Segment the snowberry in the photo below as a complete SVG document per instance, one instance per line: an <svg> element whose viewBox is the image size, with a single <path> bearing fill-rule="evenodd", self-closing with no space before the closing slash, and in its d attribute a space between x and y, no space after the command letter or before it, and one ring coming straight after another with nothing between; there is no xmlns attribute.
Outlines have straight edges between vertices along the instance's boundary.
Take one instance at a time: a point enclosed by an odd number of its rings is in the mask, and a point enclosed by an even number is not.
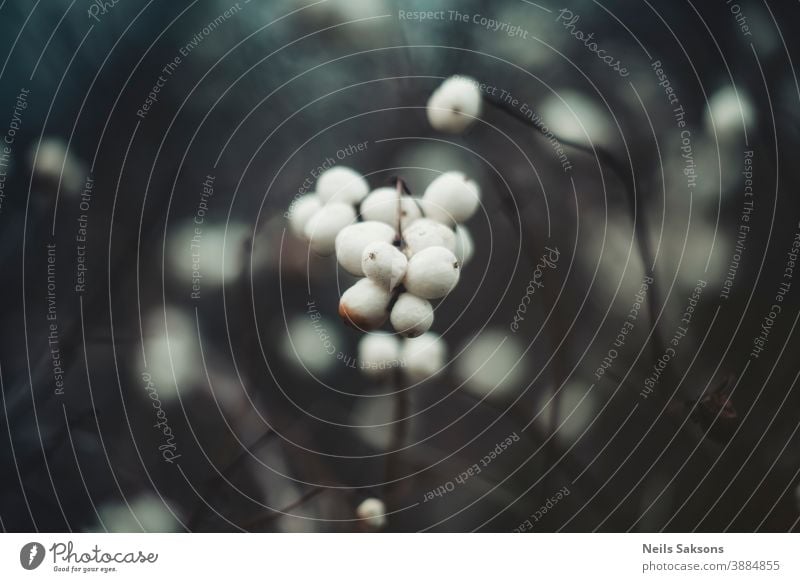
<svg viewBox="0 0 800 582"><path fill-rule="evenodd" d="M390 292L366 277L358 281L343 293L339 305L339 315L346 323L360 330L367 331L378 329L388 318L387 308L390 300Z"/></svg>
<svg viewBox="0 0 800 582"><path fill-rule="evenodd" d="M381 242L390 243L395 239L396 233L394 229L385 223L374 221L366 221L348 225L339 232L335 240L335 247L337 260L343 268L352 274L360 276L364 275L362 268L362 257L365 247L374 242Z"/></svg>
<svg viewBox="0 0 800 582"><path fill-rule="evenodd" d="M370 529L374 531L382 529L386 523L386 508L384 503L380 499L374 498L367 498L359 504L356 510L356 514L359 519L363 520L364 524Z"/></svg>
<svg viewBox="0 0 800 582"><path fill-rule="evenodd" d="M307 194L295 200L290 207L288 212L289 222L293 233L297 236L304 236L304 230L306 225L312 216L321 208L322 204L319 198L316 194Z"/></svg>
<svg viewBox="0 0 800 582"><path fill-rule="evenodd" d="M426 216L447 225L466 221L474 214L480 203L480 191L478 185L473 181L469 179L461 172L451 171L442 174L432 181L426 189L423 196L423 206Z"/></svg>
<svg viewBox="0 0 800 582"><path fill-rule="evenodd" d="M64 192L74 194L80 191L84 185L84 179L87 173L84 162L69 149L66 141L59 137L44 137L38 144L34 142L28 152L28 160L33 174L38 179L60 184Z"/></svg>
<svg viewBox="0 0 800 582"><path fill-rule="evenodd" d="M472 237L467 228L462 225L458 225L455 229L455 248L454 253L459 262L463 265L470 261L474 253L474 245Z"/></svg>
<svg viewBox="0 0 800 582"><path fill-rule="evenodd" d="M433 308L430 302L411 293L401 293L391 311L390 318L390 322L396 331L407 337L415 337L419 336L430 329L434 319Z"/></svg>
<svg viewBox="0 0 800 582"><path fill-rule="evenodd" d="M455 251L455 236L453 231L439 222L424 217L413 222L403 233L403 237L406 244L407 254L413 255L421 251L426 248L436 246L444 247L451 251Z"/></svg>
<svg viewBox="0 0 800 582"><path fill-rule="evenodd" d="M472 78L460 76L453 76L444 81L433 93L427 102L427 118L434 129L449 133L462 133L481 115L482 99L477 82Z"/></svg>
<svg viewBox="0 0 800 582"><path fill-rule="evenodd" d="M446 353L446 345L439 335L432 332L427 332L418 337L405 339L401 351L401 357L406 375L412 382L419 382L439 373L445 365Z"/></svg>
<svg viewBox="0 0 800 582"><path fill-rule="evenodd" d="M454 254L444 247L436 246L424 249L413 255L409 261L404 283L409 292L426 299L437 299L445 296L454 288L458 281L460 273L460 265Z"/></svg>
<svg viewBox="0 0 800 582"><path fill-rule="evenodd" d="M369 193L369 186L364 177L350 168L342 166L336 166L323 172L318 179L316 186L317 193L323 202L341 202L351 204L357 204Z"/></svg>
<svg viewBox="0 0 800 582"><path fill-rule="evenodd" d="M397 189L390 187L383 187L373 191L363 200L360 209L362 215L365 220L373 220L383 222L396 228L398 223L397 210L398 210ZM401 228L405 227L415 220L421 217L421 211L415 199L409 196L402 196L400 200Z"/></svg>
<svg viewBox="0 0 800 582"><path fill-rule="evenodd" d="M364 335L358 345L358 357L361 369L368 375L375 377L382 377L399 363L399 353L400 347L398 339L393 335L386 332L372 332Z"/></svg>
<svg viewBox="0 0 800 582"><path fill-rule="evenodd" d="M407 270L408 260L404 254L395 246L383 241L369 243L364 249L361 263L364 274L383 288L393 290L404 278Z"/></svg>
<svg viewBox="0 0 800 582"><path fill-rule="evenodd" d="M331 255L335 249L335 239L340 231L355 220L356 214L352 205L336 202L323 205L307 222L304 230L306 238L310 241L310 246L315 253L322 255Z"/></svg>

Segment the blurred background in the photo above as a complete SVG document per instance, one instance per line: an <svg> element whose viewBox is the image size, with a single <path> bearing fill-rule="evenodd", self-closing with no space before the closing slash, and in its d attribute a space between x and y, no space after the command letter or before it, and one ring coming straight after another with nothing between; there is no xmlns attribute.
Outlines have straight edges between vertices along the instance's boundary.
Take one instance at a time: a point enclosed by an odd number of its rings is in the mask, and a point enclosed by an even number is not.
<svg viewBox="0 0 800 582"><path fill-rule="evenodd" d="M0 356L0 525L6 531L362 531L370 528L355 512L366 497L385 503L385 531L784 531L798 528L799 410L796 324L800 283L793 280L800 210L797 200L800 93L795 65L800 8L790 2L738 0L734 3L656 2L335 0L90 2L86 0L0 3L0 254L2 277ZM374 189L401 175L415 194L443 171L460 170L481 185L483 206L468 224L476 248L455 292L437 305L434 329L447 344L446 365L433 377L413 383L399 374L379 380L357 368L359 333L344 326L336 314L339 296L354 280L331 259L317 257L287 229L286 210L329 160L358 170ZM493 106L463 135L438 134L428 123L424 106L436 86L455 73L470 76L540 126L540 131ZM519 308L546 248L559 250L524 312ZM408 412L397 419L398 389L407 396Z"/></svg>

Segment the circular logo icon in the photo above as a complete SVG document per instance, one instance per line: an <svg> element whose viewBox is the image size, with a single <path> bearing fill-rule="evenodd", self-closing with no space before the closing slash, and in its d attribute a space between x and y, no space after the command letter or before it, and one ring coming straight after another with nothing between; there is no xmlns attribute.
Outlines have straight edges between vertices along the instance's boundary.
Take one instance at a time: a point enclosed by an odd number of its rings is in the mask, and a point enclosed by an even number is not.
<svg viewBox="0 0 800 582"><path fill-rule="evenodd" d="M45 557L45 549L42 544L35 542L30 542L23 546L20 552L20 562L23 568L27 570L33 570L40 566Z"/></svg>

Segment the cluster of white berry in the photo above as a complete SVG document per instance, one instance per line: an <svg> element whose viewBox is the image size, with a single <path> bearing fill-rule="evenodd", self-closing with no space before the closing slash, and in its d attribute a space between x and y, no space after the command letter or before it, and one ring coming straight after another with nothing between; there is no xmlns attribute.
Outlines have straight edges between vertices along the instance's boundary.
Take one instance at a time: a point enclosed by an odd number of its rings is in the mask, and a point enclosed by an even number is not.
<svg viewBox="0 0 800 582"><path fill-rule="evenodd" d="M458 171L445 172L431 182L420 198L411 196L400 179L391 187L384 187L371 191L365 178L350 168L337 166L322 173L318 179L315 193L302 196L290 207L289 218L293 231L308 240L312 250L321 256L335 253L340 266L353 275L363 277L341 295L339 313L346 323L363 331L377 330L388 320L396 331L406 337L417 337L429 330L434 320L432 301L445 297L458 283L461 266L470 259L473 249L472 237L462 224L475 213L480 203L480 190L476 183Z"/></svg>

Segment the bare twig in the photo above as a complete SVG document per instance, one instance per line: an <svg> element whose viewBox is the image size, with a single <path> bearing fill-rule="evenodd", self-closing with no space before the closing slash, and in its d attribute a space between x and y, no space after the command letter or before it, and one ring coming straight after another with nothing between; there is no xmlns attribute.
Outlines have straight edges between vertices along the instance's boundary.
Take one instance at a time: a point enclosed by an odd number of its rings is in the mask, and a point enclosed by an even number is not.
<svg viewBox="0 0 800 582"><path fill-rule="evenodd" d="M386 462L385 477L385 502L389 508L396 505L394 498L399 485L397 481L402 475L402 456L400 450L406 442L410 415L410 398L407 390L403 389L402 374L401 370L398 366L394 371L395 384L394 401L394 411L391 437L388 450L390 451Z"/></svg>
<svg viewBox="0 0 800 582"><path fill-rule="evenodd" d="M635 177L632 168L618 161L615 155L599 145L589 146L580 142L564 138L554 133L553 137L562 144L591 155L611 170L622 183L626 192L629 211L634 227L638 251L645 270L653 279L653 283L650 288L650 297L647 302L652 329L655 330L658 317L657 310L659 303L658 280L654 272L653 255L647 233L645 212L640 212L637 204L636 195L637 190ZM542 126L536 123L506 101L484 94L484 102L529 127L534 129L543 136L547 136ZM663 346L660 335L654 331L652 335L652 342L655 358L663 352Z"/></svg>
<svg viewBox="0 0 800 582"><path fill-rule="evenodd" d="M271 523L295 509L299 507L326 490L321 487L313 487L296 500L282 509L271 511L265 515L262 515L244 524L243 527L246 530L251 531L262 526L267 525Z"/></svg>

